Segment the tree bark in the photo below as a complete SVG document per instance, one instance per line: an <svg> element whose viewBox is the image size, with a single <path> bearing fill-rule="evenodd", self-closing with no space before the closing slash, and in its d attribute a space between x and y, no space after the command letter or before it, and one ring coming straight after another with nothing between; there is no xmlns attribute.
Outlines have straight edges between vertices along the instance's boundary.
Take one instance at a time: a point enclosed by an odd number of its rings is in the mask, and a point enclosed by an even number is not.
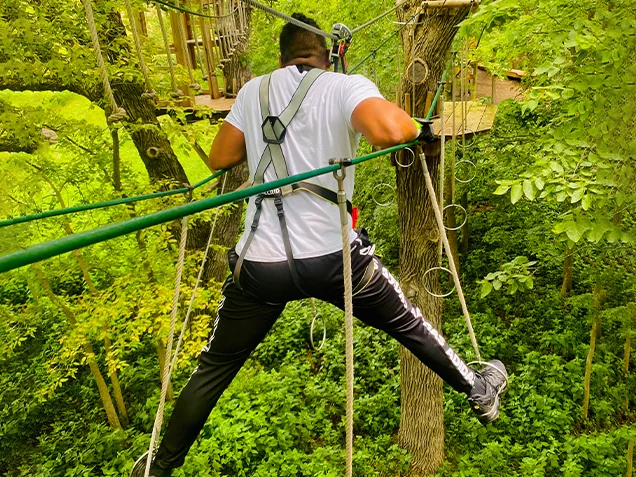
<svg viewBox="0 0 636 477"><path fill-rule="evenodd" d="M560 292L561 297L565 298L572 289L573 281L574 250L574 249L566 245L566 252L564 261L563 272L563 277Z"/></svg>
<svg viewBox="0 0 636 477"><path fill-rule="evenodd" d="M593 366L593 359L595 351L596 341L600 335L601 327L601 322L600 313L602 304L604 301L604 290L597 284L594 289L593 298L593 313L595 313L595 318L591 328L590 339L590 345L586 361L584 381L584 387L582 421L587 420L589 411L590 394L592 368Z"/></svg>
<svg viewBox="0 0 636 477"><path fill-rule="evenodd" d="M425 279L424 272L438 264L438 247L439 235L427 191L420 162L416 161L410 168L398 168L396 173L398 206L400 210L400 259L401 283L406 294L433 325L439 328L441 324L442 301L425 293L425 289L436 290L439 286L438 274L428 274ZM413 457L408 476L413 477L433 474L443 462L444 437L441 380L406 351L401 349L402 410L399 437L400 444L410 451ZM425 104L427 93L435 90L445 68L446 58L457 30L456 26L465 18L470 9L466 8L446 9L430 15L417 15L414 26L408 26L401 32L406 71L410 63L419 58L427 63L429 74L414 86L406 73L400 90L414 94L413 114L422 118L426 115ZM428 147L426 158L435 185L438 181L439 143ZM413 1L397 11L400 21L409 21L421 6L419 2Z"/></svg>
<svg viewBox="0 0 636 477"><path fill-rule="evenodd" d="M235 244L240 227L244 201L233 205L229 214L219 214L215 230L215 237L213 240L214 248L211 248L204 276L206 281L213 280L219 282L223 282L228 273L227 250ZM225 193L234 190L244 183L248 176L248 171L247 164L243 163L228 172L225 187ZM217 189L217 193L221 192L222 179Z"/></svg>

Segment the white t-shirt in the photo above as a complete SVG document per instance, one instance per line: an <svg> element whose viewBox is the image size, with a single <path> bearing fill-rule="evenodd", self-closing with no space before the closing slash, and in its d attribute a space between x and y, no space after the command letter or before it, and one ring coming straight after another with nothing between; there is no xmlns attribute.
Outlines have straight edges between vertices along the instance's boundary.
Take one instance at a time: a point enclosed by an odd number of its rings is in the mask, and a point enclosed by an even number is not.
<svg viewBox="0 0 636 477"><path fill-rule="evenodd" d="M352 111L365 99L374 97L383 98L373 82L359 75L350 76L326 71L311 86L298 112L289 125L282 147L289 174L294 175L327 166L330 158L355 158L360 136L351 125ZM342 244L338 206L305 191L297 191L284 197L283 204L293 255L297 259L315 257L332 253L342 249ZM259 89L263 76L251 80L240 90L226 121L244 133L245 137L250 175L252 180L266 145L262 137ZM246 260L262 262L285 261L286 257L279 221L274 201L265 199L262 203L262 213L257 231L246 255ZM289 66L272 72L269 95L271 115L279 115L288 104L305 74L300 72L296 66ZM248 236L255 212L254 199L250 199L246 214L245 230L236 247L237 254L241 252ZM308 180L336 192L337 182L332 174L325 174ZM347 197L351 200L354 183L354 166L346 169L345 185ZM269 165L264 176L265 183L277 179L273 165ZM352 230L351 241L356 237Z"/></svg>

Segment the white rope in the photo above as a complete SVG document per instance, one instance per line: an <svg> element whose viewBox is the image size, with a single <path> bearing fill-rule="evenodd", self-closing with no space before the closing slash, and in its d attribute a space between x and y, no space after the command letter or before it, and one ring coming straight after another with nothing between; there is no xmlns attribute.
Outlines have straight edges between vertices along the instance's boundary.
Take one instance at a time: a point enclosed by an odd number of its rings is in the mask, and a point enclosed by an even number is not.
<svg viewBox="0 0 636 477"><path fill-rule="evenodd" d="M439 208L442 212L445 210L444 203L445 175L445 109L444 105L445 97L445 83L441 83L443 84L439 100L440 110L440 123L441 127L440 138L440 158L439 199ZM440 240L438 253L439 255L439 264L441 265L442 261L443 247L442 241Z"/></svg>
<svg viewBox="0 0 636 477"><path fill-rule="evenodd" d="M421 153L420 158L424 172L425 180L431 202L439 230L440 236L448 259L449 265L456 288L469 333L472 345L478 362L482 361L474 331L461 285L458 273L444 226L441 211L438 204L433 184L426 161L425 153Z"/></svg>
<svg viewBox="0 0 636 477"><path fill-rule="evenodd" d="M149 477L151 463L163 422L165 403L170 377L170 361L178 311L179 298L185 254L187 238L188 216L182 218L181 229L181 236L178 260L176 268L176 275L171 314L170 329L166 347L166 357L164 367L162 371L163 380L162 378L160 399L153 427L144 476Z"/></svg>
<svg viewBox="0 0 636 477"><path fill-rule="evenodd" d="M138 60L138 62L144 78L145 86L146 91L142 95L142 97L153 98L157 96L157 94L152 87L148 69L143 56L141 39L137 29L137 23L135 17L134 11L129 0L125 0L126 9L130 24Z"/></svg>
<svg viewBox="0 0 636 477"><path fill-rule="evenodd" d="M346 365L346 431L345 460L346 464L345 477L353 477L353 430L354 396L354 358L353 335L353 297L350 234L350 229L346 202L347 198L344 187L344 181L346 174L346 169L341 165L341 169L333 172L338 184L338 202L340 214L343 254L344 298L345 317Z"/></svg>
<svg viewBox="0 0 636 477"><path fill-rule="evenodd" d="M99 72L111 111L108 117L108 122L115 122L120 121L126 118L126 112L124 108L119 108L115 100L111 87L101 49L98 34L91 2L91 0L84 0L83 2L85 9L86 17L90 32L93 47L98 65Z"/></svg>
<svg viewBox="0 0 636 477"><path fill-rule="evenodd" d="M215 230L221 208L217 206L215 215L202 260L197 278L193 290L192 294L186 314L175 350L172 359L168 376L170 378L175 368L178 356L188 325L190 316L196 296L197 291L201 281L204 271ZM219 196L224 193L228 174L224 174L224 177Z"/></svg>

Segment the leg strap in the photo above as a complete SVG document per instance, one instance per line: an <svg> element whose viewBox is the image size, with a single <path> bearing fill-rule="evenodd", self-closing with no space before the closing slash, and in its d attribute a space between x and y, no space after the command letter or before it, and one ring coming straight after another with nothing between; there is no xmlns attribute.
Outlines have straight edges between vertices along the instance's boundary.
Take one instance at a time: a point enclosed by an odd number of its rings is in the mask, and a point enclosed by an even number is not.
<svg viewBox="0 0 636 477"><path fill-rule="evenodd" d="M259 223L262 210L262 202L264 198L262 195L258 195L255 200L256 211L251 226L250 233L236 263L233 275L234 283L240 288L242 288L240 284L240 274L241 268L245 258L245 256L254 237Z"/></svg>

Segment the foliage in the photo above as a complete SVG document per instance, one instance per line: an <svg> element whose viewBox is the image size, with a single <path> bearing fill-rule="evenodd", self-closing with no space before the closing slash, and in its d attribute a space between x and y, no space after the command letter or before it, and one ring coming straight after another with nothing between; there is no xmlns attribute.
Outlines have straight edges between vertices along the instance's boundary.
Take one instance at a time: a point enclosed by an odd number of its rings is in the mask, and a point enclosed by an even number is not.
<svg viewBox="0 0 636 477"><path fill-rule="evenodd" d="M460 257L463 282L483 355L503 359L513 376L498 424L483 428L472 416L463 396L445 389L446 462L439 476L613 476L625 473L627 441L636 439L634 357L625 353L627 341L636 339L636 263L632 241L634 234L634 11L627 0L595 0L583 4L560 0L497 0L483 5L461 30L473 38L473 58L500 75L511 67L526 69L527 100L500 104L494 131L456 154L477 164L476 180L458 186L458 196L467 192L470 238ZM76 254L44 261L43 274L54 294L51 299L33 267L0 276L0 472L8 477L89 475L124 476L146 447L159 397L158 341L167 335L177 243L172 224L81 250L94 291ZM344 433L344 344L340 311L320 303L329 341L321 352L309 348L311 308L307 302L292 303L220 400L178 476L342 476ZM110 199L121 195L115 188L111 136L102 112L88 100L70 92L21 93L1 91L0 142L6 135L29 153L0 153L0 215L5 218L62 207ZM11 1L0 6L0 76L4 85L20 83L20 88L47 89L50 81L100 101L90 90L99 82L80 3ZM397 343L365 325L355 326L356 394L355 476L406 476L410 457L397 446L400 392ZM388 160L358 166L355 202L361 209L360 225L368 228L385 262L395 270L399 256L398 206L379 207L374 200L378 183L394 184L394 172ZM76 231L158 210L185 200L177 197L144 203L0 229L0 254ZM284 12L302 11L317 18L325 30L337 20L356 27L390 6L384 2L358 2L282 0L274 5ZM193 321L176 370L175 392L186 382L209 329L221 287L211 282L197 292ZM192 140L207 148L217 128L204 122L183 126L182 113L161 123L189 176L197 180L209 172L192 151ZM257 75L276 67L276 38L282 23L255 10L250 55L251 70ZM94 358L112 392L109 371L117 371L130 421L122 430L109 428L88 362ZM129 195L153 191L128 131L120 129L122 190ZM377 79L386 98L394 96L401 62L396 38L362 67L361 72ZM155 20L148 14L152 40L143 44L154 84L163 95L170 87ZM458 301L445 301L444 331L450 343L464 356L471 348ZM355 37L349 56L353 65L396 28L390 16ZM108 67L113 79L140 81L128 37L110 46L120 56ZM601 325L592 367L590 416L582 421L581 408L591 323L599 318ZM181 306L186 307L201 254L193 251L187 258ZM566 251L574 255L572 290L563 297L560 291ZM43 126L57 131L58 143L40 141ZM603 289L604 301L595 305L592 289ZM105 11L122 3L99 2Z"/></svg>

